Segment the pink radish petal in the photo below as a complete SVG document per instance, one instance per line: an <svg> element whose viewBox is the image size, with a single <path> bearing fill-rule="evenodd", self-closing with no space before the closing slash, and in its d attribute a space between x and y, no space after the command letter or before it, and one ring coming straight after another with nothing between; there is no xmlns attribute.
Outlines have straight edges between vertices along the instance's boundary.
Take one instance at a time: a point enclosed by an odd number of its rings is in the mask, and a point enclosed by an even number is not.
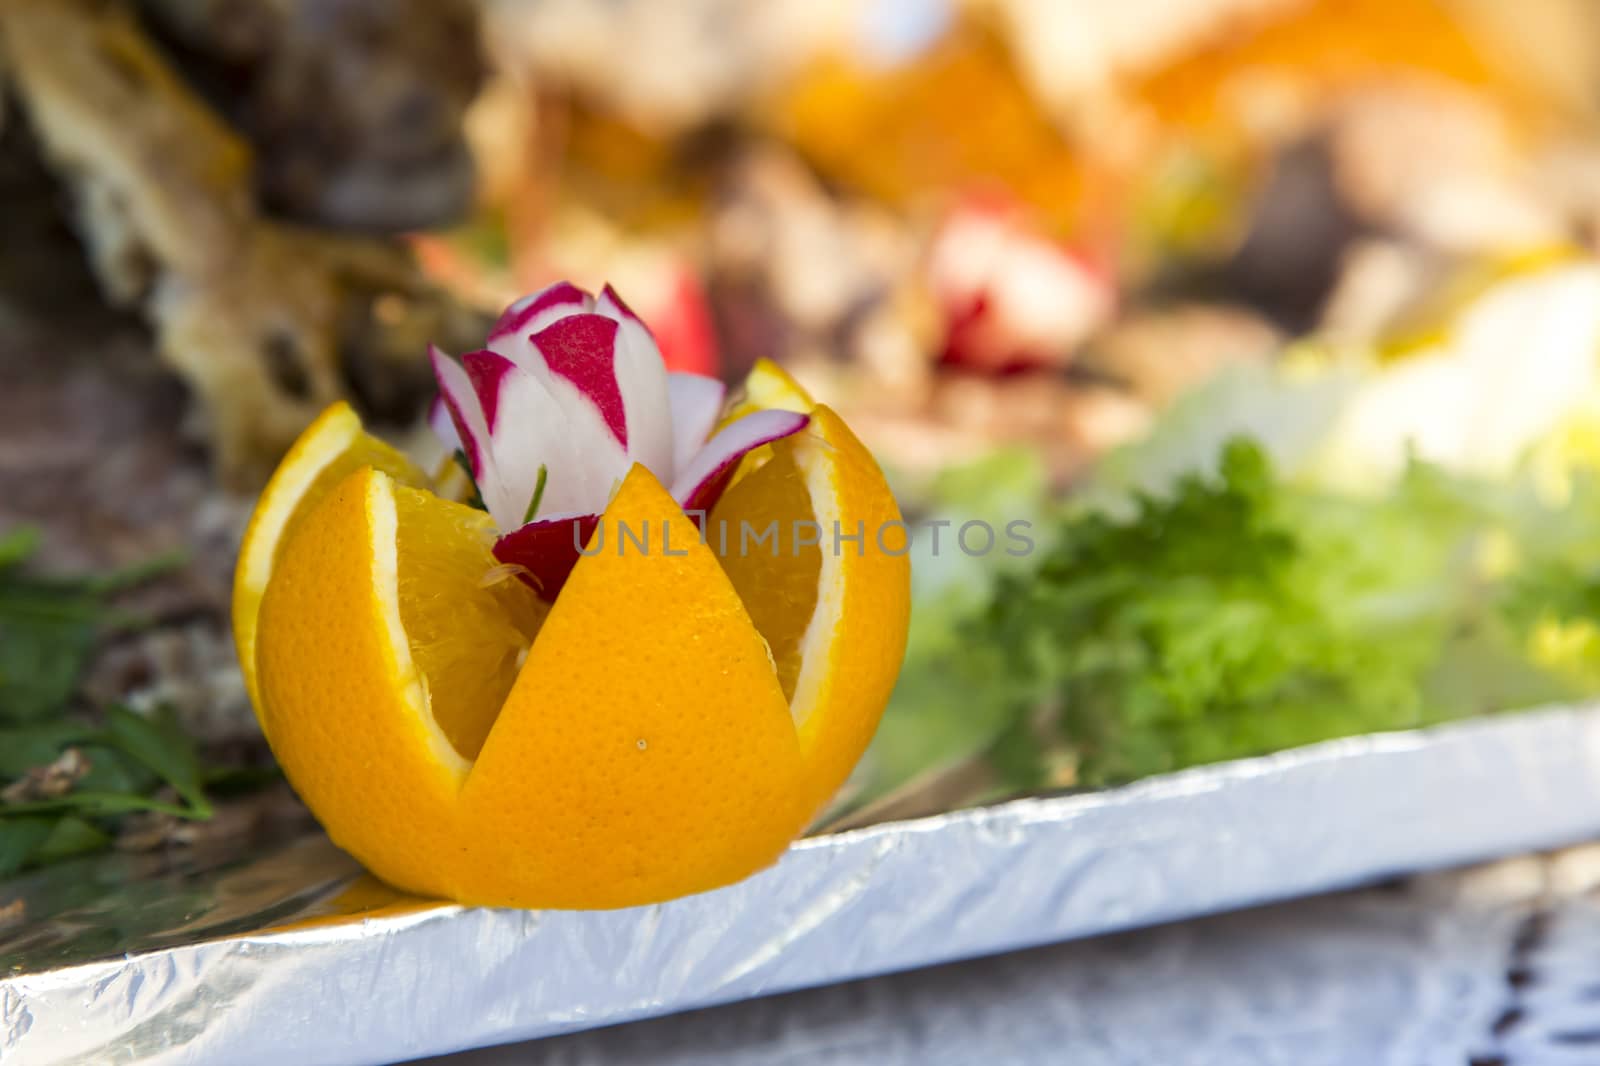
<svg viewBox="0 0 1600 1066"><path fill-rule="evenodd" d="M628 445L628 429L621 389L616 375L615 356L619 325L617 321L599 314L579 313L561 318L533 336L532 341L551 372L570 381L598 410L607 427L625 450Z"/></svg>
<svg viewBox="0 0 1600 1066"><path fill-rule="evenodd" d="M479 402L488 429L491 435L495 433L506 377L517 367L509 358L490 350L480 350L461 355L460 360Z"/></svg>
<svg viewBox="0 0 1600 1066"><path fill-rule="evenodd" d="M475 478L483 478L488 457L489 430L480 405L469 378L464 368L436 347L430 345L429 354L439 391L439 396L454 426Z"/></svg>
<svg viewBox="0 0 1600 1066"><path fill-rule="evenodd" d="M801 413L771 409L752 413L726 426L699 451L685 469L680 471L672 486L672 495L688 512L709 511L720 498L739 461L754 448L794 434L809 425L809 416Z"/></svg>
<svg viewBox="0 0 1600 1066"><path fill-rule="evenodd" d="M590 311L593 306L592 296L566 280L552 285L541 291L516 301L501 316L489 333L489 344L502 337L514 335L526 335L539 331L565 315Z"/></svg>
<svg viewBox="0 0 1600 1066"><path fill-rule="evenodd" d="M673 461L675 470L685 469L693 457L707 442L722 411L726 395L726 386L717 379L694 374L672 373L668 375L669 402L673 428Z"/></svg>
<svg viewBox="0 0 1600 1066"><path fill-rule="evenodd" d="M581 556L600 520L597 514L566 514L533 521L499 538L493 548L494 557L502 563L519 567L519 577L546 601L553 603Z"/></svg>

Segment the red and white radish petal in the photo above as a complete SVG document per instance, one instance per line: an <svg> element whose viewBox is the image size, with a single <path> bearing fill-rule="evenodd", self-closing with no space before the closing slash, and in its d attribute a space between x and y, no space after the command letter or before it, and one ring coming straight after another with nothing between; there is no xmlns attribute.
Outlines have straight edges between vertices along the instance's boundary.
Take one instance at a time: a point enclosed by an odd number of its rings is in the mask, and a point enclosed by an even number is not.
<svg viewBox="0 0 1600 1066"><path fill-rule="evenodd" d="M513 336L528 337L567 315L592 311L595 305L594 298L590 294L568 281L562 281L520 299L510 305L497 321L489 333L489 342L492 348L497 340Z"/></svg>
<svg viewBox="0 0 1600 1066"><path fill-rule="evenodd" d="M540 377L535 374L559 413L568 457L560 469L553 465L549 469L545 496L541 504L541 512L602 510L613 489L625 475L630 465L627 451L610 431L599 412L570 381L555 375Z"/></svg>
<svg viewBox="0 0 1600 1066"><path fill-rule="evenodd" d="M591 508L594 489L586 479L586 465L579 459L565 413L536 375L497 353L486 351L470 353L462 358L467 375L473 380L490 425L489 446L492 458L492 475L478 483L485 503L500 529L514 529L524 524L543 467L546 481L539 507L548 513Z"/></svg>
<svg viewBox="0 0 1600 1066"><path fill-rule="evenodd" d="M673 474L686 468L693 457L707 442L721 414L726 398L726 386L717 379L696 374L670 373L668 377L668 393L673 429Z"/></svg>
<svg viewBox="0 0 1600 1066"><path fill-rule="evenodd" d="M626 415L628 453L633 460L642 463L664 482L671 480L675 470L674 431L667 373L663 359L650 333L634 319L624 319L618 323L615 354L615 371Z"/></svg>
<svg viewBox="0 0 1600 1066"><path fill-rule="evenodd" d="M553 602L575 566L600 520L600 514L557 514L526 524L499 538L493 548L493 554L501 563L518 567L518 576L548 602Z"/></svg>
<svg viewBox="0 0 1600 1066"><path fill-rule="evenodd" d="M569 383L584 402L598 413L604 426L624 449L628 448L629 436L625 407L617 374L618 322L598 314L578 314L566 316L532 337L532 341L551 377Z"/></svg>
<svg viewBox="0 0 1600 1066"><path fill-rule="evenodd" d="M499 353L485 349L462 354L460 362L473 389L486 423L490 438L494 436L501 408L500 401L505 378L518 369L515 363Z"/></svg>
<svg viewBox="0 0 1600 1066"><path fill-rule="evenodd" d="M577 463L565 473L576 481L564 479L561 509L582 510L602 508L613 484L625 475L629 465L625 412L615 374L617 323L599 315L581 314L562 319L534 338L537 355L530 369L562 410ZM565 494L569 489L581 495L570 497Z"/></svg>
<svg viewBox="0 0 1600 1066"><path fill-rule="evenodd" d="M429 356L439 390L439 397L453 424L475 478L482 479L486 473L486 468L492 461L489 451L489 431L487 422L469 377L463 367L436 347L429 345Z"/></svg>
<svg viewBox="0 0 1600 1066"><path fill-rule="evenodd" d="M665 361L650 329L607 282L596 301L595 312L619 322L617 374L629 420L629 450L631 458L642 463L664 482L670 480L679 462L674 434Z"/></svg>
<svg viewBox="0 0 1600 1066"><path fill-rule="evenodd" d="M642 319L624 302L616 290L607 282L603 287L593 306L594 311L619 322L631 321L649 330Z"/></svg>
<svg viewBox="0 0 1600 1066"><path fill-rule="evenodd" d="M722 494L740 459L755 448L796 433L809 424L809 416L801 413L771 409L756 412L735 421L722 429L696 454L685 469L680 471L672 486L672 496L688 511L709 511Z"/></svg>

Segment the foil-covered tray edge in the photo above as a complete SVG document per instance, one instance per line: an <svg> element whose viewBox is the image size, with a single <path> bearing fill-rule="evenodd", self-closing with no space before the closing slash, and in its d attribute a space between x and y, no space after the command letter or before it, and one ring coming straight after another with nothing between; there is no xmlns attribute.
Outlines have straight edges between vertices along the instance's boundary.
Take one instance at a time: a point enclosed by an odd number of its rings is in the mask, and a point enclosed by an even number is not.
<svg viewBox="0 0 1600 1066"><path fill-rule="evenodd" d="M301 921L58 968L27 969L0 978L0 1058L27 1063L99 1062L361 1063L396 1060L557 1033L1231 909L1600 835L1600 706L1532 710L1422 731L1372 735L1168 775L1101 793L1031 797L919 819L868 826L799 841L774 868L735 886L663 905L610 912L520 912L407 901L341 918Z"/></svg>

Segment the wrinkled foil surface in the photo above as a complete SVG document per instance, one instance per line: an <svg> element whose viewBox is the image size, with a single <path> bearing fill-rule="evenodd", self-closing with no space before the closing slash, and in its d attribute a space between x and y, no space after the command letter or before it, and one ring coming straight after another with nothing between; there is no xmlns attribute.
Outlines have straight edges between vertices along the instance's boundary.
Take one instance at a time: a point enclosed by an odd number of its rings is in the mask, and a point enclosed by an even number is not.
<svg viewBox="0 0 1600 1066"><path fill-rule="evenodd" d="M1600 835L1600 708L1531 711L1427 731L1362 737L1157 778L1103 793L1037 797L808 838L797 843L775 867L736 886L662 905L609 912L531 912L460 907L401 896L370 878L318 835L204 864L157 870L143 857L115 856L53 868L0 886L0 906L24 917L0 928L0 1059L7 1063L295 1063L301 1065L385 1062L567 1031L1213 912Z"/></svg>

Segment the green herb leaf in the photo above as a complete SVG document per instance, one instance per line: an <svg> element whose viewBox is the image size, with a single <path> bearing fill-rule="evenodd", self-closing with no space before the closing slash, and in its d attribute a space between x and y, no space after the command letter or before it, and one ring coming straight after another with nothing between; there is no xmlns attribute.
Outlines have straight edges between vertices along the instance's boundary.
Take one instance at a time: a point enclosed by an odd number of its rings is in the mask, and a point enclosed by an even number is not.
<svg viewBox="0 0 1600 1066"><path fill-rule="evenodd" d="M181 550L174 550L145 561L128 566L105 575L89 578L84 583L86 590L97 597L108 597L138 586L182 567L189 559L188 553Z"/></svg>
<svg viewBox="0 0 1600 1066"><path fill-rule="evenodd" d="M53 818L34 816L30 817L12 816L0 816L0 877L6 877L18 871L27 863L50 836L55 822Z"/></svg>
<svg viewBox="0 0 1600 1066"><path fill-rule="evenodd" d="M208 805L204 810L137 795L81 791L70 792L59 797L6 804L0 811L0 817L71 812L76 812L87 815L108 816L144 811L167 814L191 820L204 820L212 813Z"/></svg>
<svg viewBox="0 0 1600 1066"><path fill-rule="evenodd" d="M0 581L0 722L28 722L56 713L70 701L98 636L97 607L91 600L73 594L53 595L19 581Z"/></svg>
<svg viewBox="0 0 1600 1066"><path fill-rule="evenodd" d="M187 803L196 817L209 817L211 808L201 786L201 769L191 740L183 733L170 709L161 707L147 717L121 706L111 706L106 710L106 738L172 786Z"/></svg>
<svg viewBox="0 0 1600 1066"><path fill-rule="evenodd" d="M0 535L0 570L21 563L31 556L39 544L40 536L38 530L30 526L20 526Z"/></svg>
<svg viewBox="0 0 1600 1066"><path fill-rule="evenodd" d="M113 596L183 562L182 555L169 555L114 573L82 577L42 577L24 567L38 540L26 529L0 535L0 785L22 780L56 762L70 746L88 763L65 766L12 793L18 798L0 802L0 877L22 868L101 849L109 844L118 817L139 811L193 819L209 818L213 810L202 786L202 769L193 745L167 707L144 716L124 707L110 707L100 728L68 719L87 660L100 637L111 630L141 623L114 610ZM181 804L151 795L164 785L178 793Z"/></svg>
<svg viewBox="0 0 1600 1066"><path fill-rule="evenodd" d="M98 731L68 721L54 720L18 726L0 727L0 781L10 781L21 777L31 769L47 765L55 760L68 745L85 743L95 738Z"/></svg>
<svg viewBox="0 0 1600 1066"><path fill-rule="evenodd" d="M34 721L59 713L70 702L95 644L104 632L138 623L114 610L110 597L178 564L182 557L169 555L107 575L71 578L41 577L26 573L23 565L38 543L33 531L21 528L0 538L0 723Z"/></svg>
<svg viewBox="0 0 1600 1066"><path fill-rule="evenodd" d="M34 862L41 865L100 850L110 845L112 837L82 817L71 814L56 818L49 834L29 858Z"/></svg>
<svg viewBox="0 0 1600 1066"><path fill-rule="evenodd" d="M88 792L111 792L142 795L151 792L162 783L162 778L141 762L105 740L103 732L95 736L96 743L80 743L79 749L90 764L89 769L74 787Z"/></svg>
<svg viewBox="0 0 1600 1066"><path fill-rule="evenodd" d="M282 770L274 764L269 766L231 767L208 769L204 776L204 785L208 795L224 797L255 791L283 780Z"/></svg>

